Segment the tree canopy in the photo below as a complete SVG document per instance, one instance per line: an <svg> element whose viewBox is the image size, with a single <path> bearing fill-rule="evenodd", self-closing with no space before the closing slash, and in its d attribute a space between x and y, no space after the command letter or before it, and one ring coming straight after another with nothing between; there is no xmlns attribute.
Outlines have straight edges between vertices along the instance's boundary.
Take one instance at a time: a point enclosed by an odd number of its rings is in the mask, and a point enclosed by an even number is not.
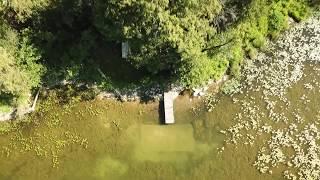
<svg viewBox="0 0 320 180"><path fill-rule="evenodd" d="M104 87L126 86L146 84L163 84L167 86L173 82L188 88L200 86L211 79L217 80L226 73L238 78L244 58L254 58L258 50L264 47L267 38L275 39L284 30L288 27L289 17L298 22L304 19L308 14L310 6L315 6L307 0L246 0L242 1L232 0L159 0L155 1L147 0L0 0L0 87L0 100L4 97L13 104L18 101L26 102L26 97L37 87L42 83L47 84L51 81L58 82L63 80L74 81L82 81ZM120 44L125 41L129 41L131 53L127 61L120 58ZM102 68L107 78L101 76L97 70Z"/></svg>
<svg viewBox="0 0 320 180"><path fill-rule="evenodd" d="M12 21L14 20L22 22L25 21L33 15L41 10L43 10L47 7L48 7L51 0L1 0L0 3L0 11L4 12Z"/></svg>
<svg viewBox="0 0 320 180"><path fill-rule="evenodd" d="M17 32L11 29L8 25L3 24L0 27L0 93L0 97L6 97L11 105L16 105L21 104L25 104L28 97L32 89L38 86L41 82L41 76L44 70L43 66L38 63L41 57L39 52L28 41L27 37L19 36Z"/></svg>
<svg viewBox="0 0 320 180"><path fill-rule="evenodd" d="M151 73L157 73L164 70L175 71L185 77L185 83L199 83L191 81L202 81L201 76L208 74L206 79L214 74L213 71L214 66L207 66L215 63L204 50L209 46L208 42L217 32L213 24L215 18L223 8L219 1L213 0L173 1L169 0L154 1L137 0L112 0L108 2L101 0L95 4L95 24L99 30L106 38L121 39L130 43L132 53L130 61L138 67L146 67ZM195 76L190 79L189 76ZM193 79L198 77L198 80Z"/></svg>

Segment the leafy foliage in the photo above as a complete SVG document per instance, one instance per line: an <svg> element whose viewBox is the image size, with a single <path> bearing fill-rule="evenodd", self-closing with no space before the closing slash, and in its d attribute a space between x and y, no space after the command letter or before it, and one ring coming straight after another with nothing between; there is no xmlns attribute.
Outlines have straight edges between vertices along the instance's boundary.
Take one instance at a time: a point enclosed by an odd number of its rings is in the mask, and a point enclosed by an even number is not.
<svg viewBox="0 0 320 180"><path fill-rule="evenodd" d="M240 72L242 60L246 54L251 58L255 58L258 49L263 48L266 42L267 35L276 38L280 32L288 28L288 20L289 16L299 21L306 17L308 13L308 5L306 1L302 0L275 0L271 1L267 0L254 0L247 4L246 11L242 12L242 17L238 23L223 32L218 32L219 27L215 27L221 19L226 19L226 17L221 17L221 13L230 12L232 19L240 19L235 17L237 13L231 11L218 1L213 0L207 1L198 0L185 2L186 1L176 1L164 0L155 2L127 0L119 1L112 0L107 2L100 0L95 5L95 10L94 23L98 30L107 38L121 40L129 40L131 47L132 53L129 61L134 64L137 68L145 68L150 72L156 74L164 71L176 75L182 84L186 86L197 86L210 79L218 78L229 67L232 75L237 76ZM216 52L217 47L223 52L228 51L227 48L220 48L221 43L231 49L232 55L220 55L224 53ZM223 44L232 38L233 39L231 44ZM233 4L231 0L229 4Z"/></svg>
<svg viewBox="0 0 320 180"><path fill-rule="evenodd" d="M284 30L288 28L288 20L290 17L297 21L304 19L309 13L310 6L307 1L301 0L275 0L271 1L267 0L254 0L246 5L246 11L242 12L242 15L238 22L224 31L212 37L211 44L216 45L222 44L232 38L232 43L227 44L222 49L220 46L220 52L225 52L227 55L227 60L229 63L229 74L237 78L240 73L242 63L245 56L246 56L254 60L259 50L264 48L268 37L275 38ZM212 51L213 56L218 56L219 53ZM295 17L295 13L299 18Z"/></svg>
<svg viewBox="0 0 320 180"><path fill-rule="evenodd" d="M3 24L0 30L0 42L4 42L0 44L0 97L3 99L7 99L8 103L16 105L20 105L25 104L28 97L32 89L38 86L41 82L41 76L44 70L42 65L38 64L41 56L39 52L29 43L27 38L23 36L19 37L19 34L11 29L7 25Z"/></svg>
<svg viewBox="0 0 320 180"><path fill-rule="evenodd" d="M276 3L271 9L271 13L269 16L270 21L269 26L270 33L273 38L277 37L280 31L281 32L283 30L288 28L288 17L287 15L288 13L286 9L282 8L283 4L281 3Z"/></svg>
<svg viewBox="0 0 320 180"><path fill-rule="evenodd" d="M155 74L167 70L171 72L177 71L182 77L182 82L186 85L196 85L211 77L215 76L215 66L216 62L210 62L216 60L209 57L203 50L207 48L209 39L216 34L216 29L210 25L221 9L221 4L215 0L206 1L202 0L188 1L170 1L166 0L158 1L132 1L134 0L124 1L113 0L107 2L103 1L98 1L95 6L96 8L95 23L100 32L107 37L115 39L128 39L131 45L132 54L130 60L137 68L145 67L151 72Z"/></svg>
<svg viewBox="0 0 320 180"><path fill-rule="evenodd" d="M243 61L245 53L243 49L242 48L242 44L239 42L236 43L236 44L232 46L230 50L231 51L230 64L231 62L230 69L230 74L235 77L236 77L240 74L242 61Z"/></svg>
<svg viewBox="0 0 320 180"><path fill-rule="evenodd" d="M10 55L4 48L0 47L0 66L1 74L0 78L1 88L1 95L5 94L9 94L13 96L26 96L28 92L27 88L27 74L23 72L20 72L15 63L14 60L13 56Z"/></svg>
<svg viewBox="0 0 320 180"><path fill-rule="evenodd" d="M4 12L7 16L9 18L12 20L12 18L13 18L19 22L23 22L27 20L27 19L31 17L39 11L44 9L49 6L50 2L50 0L3 0L1 1L0 2L0 11Z"/></svg>
<svg viewBox="0 0 320 180"><path fill-rule="evenodd" d="M28 83L30 87L35 87L39 86L40 83L41 85L41 75L45 72L45 68L40 64L39 63L41 59L41 54L38 49L35 48L31 43L27 36L26 35L21 37L18 50L16 53L16 61L19 68L23 71L27 73L29 83Z"/></svg>

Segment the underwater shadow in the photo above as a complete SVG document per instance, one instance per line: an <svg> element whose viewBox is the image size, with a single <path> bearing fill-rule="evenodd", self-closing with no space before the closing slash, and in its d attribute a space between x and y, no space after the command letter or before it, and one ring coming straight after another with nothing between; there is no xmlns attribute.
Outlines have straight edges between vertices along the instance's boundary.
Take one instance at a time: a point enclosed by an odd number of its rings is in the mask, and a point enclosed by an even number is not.
<svg viewBox="0 0 320 180"><path fill-rule="evenodd" d="M164 106L164 102L165 101L161 100L159 102L158 110L159 116L159 120L158 121L160 125L165 125L165 115Z"/></svg>

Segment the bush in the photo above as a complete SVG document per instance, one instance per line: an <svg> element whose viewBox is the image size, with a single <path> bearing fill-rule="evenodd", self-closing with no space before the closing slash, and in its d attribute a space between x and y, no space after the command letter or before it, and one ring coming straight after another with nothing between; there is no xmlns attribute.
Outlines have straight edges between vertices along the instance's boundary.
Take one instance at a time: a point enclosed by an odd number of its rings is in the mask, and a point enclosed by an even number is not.
<svg viewBox="0 0 320 180"><path fill-rule="evenodd" d="M187 87L197 87L197 86L205 84L208 80L213 79L217 80L218 79L222 77L223 75L227 70L229 66L229 62L227 61L227 57L223 54L219 53L212 57L204 56L197 58L197 59L187 63L184 66L182 70L181 68L181 74L182 84Z"/></svg>
<svg viewBox="0 0 320 180"><path fill-rule="evenodd" d="M250 59L255 59L257 56L258 52L256 48L249 44L246 48L247 49L245 49L247 54Z"/></svg>
<svg viewBox="0 0 320 180"><path fill-rule="evenodd" d="M267 37L268 33L269 24L268 20L268 16L264 15L260 17L257 20L257 26L260 33L264 38Z"/></svg>
<svg viewBox="0 0 320 180"><path fill-rule="evenodd" d="M277 3L271 7L271 12L269 16L269 32L272 38L277 38L280 32L288 28L288 10L284 8L282 3Z"/></svg>
<svg viewBox="0 0 320 180"><path fill-rule="evenodd" d="M230 62L230 74L235 77L238 77L240 75L241 67L242 62L244 57L244 51L242 45L243 44L239 42L232 46L230 50L232 54L231 57L232 55Z"/></svg>
<svg viewBox="0 0 320 180"><path fill-rule="evenodd" d="M8 101L12 102L8 105L15 106L23 106L27 104L28 98L31 93L32 89L39 86L41 82L41 77L44 71L43 67L39 62L41 55L39 51L31 44L29 39L27 35L27 31L23 31L21 34L11 29L8 25L0 23L0 69L1 73L0 80L1 87L0 92L0 97L6 96L12 98Z"/></svg>
<svg viewBox="0 0 320 180"><path fill-rule="evenodd" d="M237 78L238 77L240 76L241 72L241 66L239 62L235 63L237 62L233 62L231 65L230 70L230 75L232 75L232 76Z"/></svg>
<svg viewBox="0 0 320 180"><path fill-rule="evenodd" d="M258 33L252 42L253 46L256 48L261 48L265 46L265 41L266 43L265 37L261 34L259 32L259 35Z"/></svg>
<svg viewBox="0 0 320 180"><path fill-rule="evenodd" d="M288 12L290 17L292 17L295 21L299 22L304 19L305 19L307 15L308 15L310 10L309 9L305 4L306 3L301 2L297 1L299 2L293 1L294 2L290 3L289 7L289 11Z"/></svg>
<svg viewBox="0 0 320 180"><path fill-rule="evenodd" d="M101 79L98 84L99 89L101 89L107 91L112 91L114 88L111 80L110 79L110 78L106 79Z"/></svg>

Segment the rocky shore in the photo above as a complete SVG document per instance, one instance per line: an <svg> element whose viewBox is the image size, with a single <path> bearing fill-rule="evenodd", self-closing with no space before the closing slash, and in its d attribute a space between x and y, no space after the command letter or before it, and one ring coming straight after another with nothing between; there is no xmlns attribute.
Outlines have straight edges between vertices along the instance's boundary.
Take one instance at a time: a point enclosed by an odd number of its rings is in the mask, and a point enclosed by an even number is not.
<svg viewBox="0 0 320 180"><path fill-rule="evenodd" d="M59 86L74 85L78 87L84 86L87 89L93 89L98 92L95 98L102 99L110 99L119 100L123 102L143 101L154 100L159 101L163 99L163 95L164 91L160 86L161 85L156 85L147 89L140 87L131 88L115 89L111 91L106 91L100 90L97 86L93 85L84 84L84 83L77 84L74 82L62 81L50 86L46 88L42 88L42 90L49 90L55 87ZM23 107L17 108L13 108L10 112L6 113L0 113L0 121L5 121L19 117L31 113L35 111L35 104L30 104ZM208 81L205 86L190 89L193 97L198 97L205 96L210 86L211 87L218 87L230 78L228 75L224 75L221 79L216 81L212 80ZM171 88L166 91L171 91L176 92L179 94L186 89L184 87L177 85L171 85ZM38 99L39 94L34 97L30 96L30 102L34 101L34 99Z"/></svg>

